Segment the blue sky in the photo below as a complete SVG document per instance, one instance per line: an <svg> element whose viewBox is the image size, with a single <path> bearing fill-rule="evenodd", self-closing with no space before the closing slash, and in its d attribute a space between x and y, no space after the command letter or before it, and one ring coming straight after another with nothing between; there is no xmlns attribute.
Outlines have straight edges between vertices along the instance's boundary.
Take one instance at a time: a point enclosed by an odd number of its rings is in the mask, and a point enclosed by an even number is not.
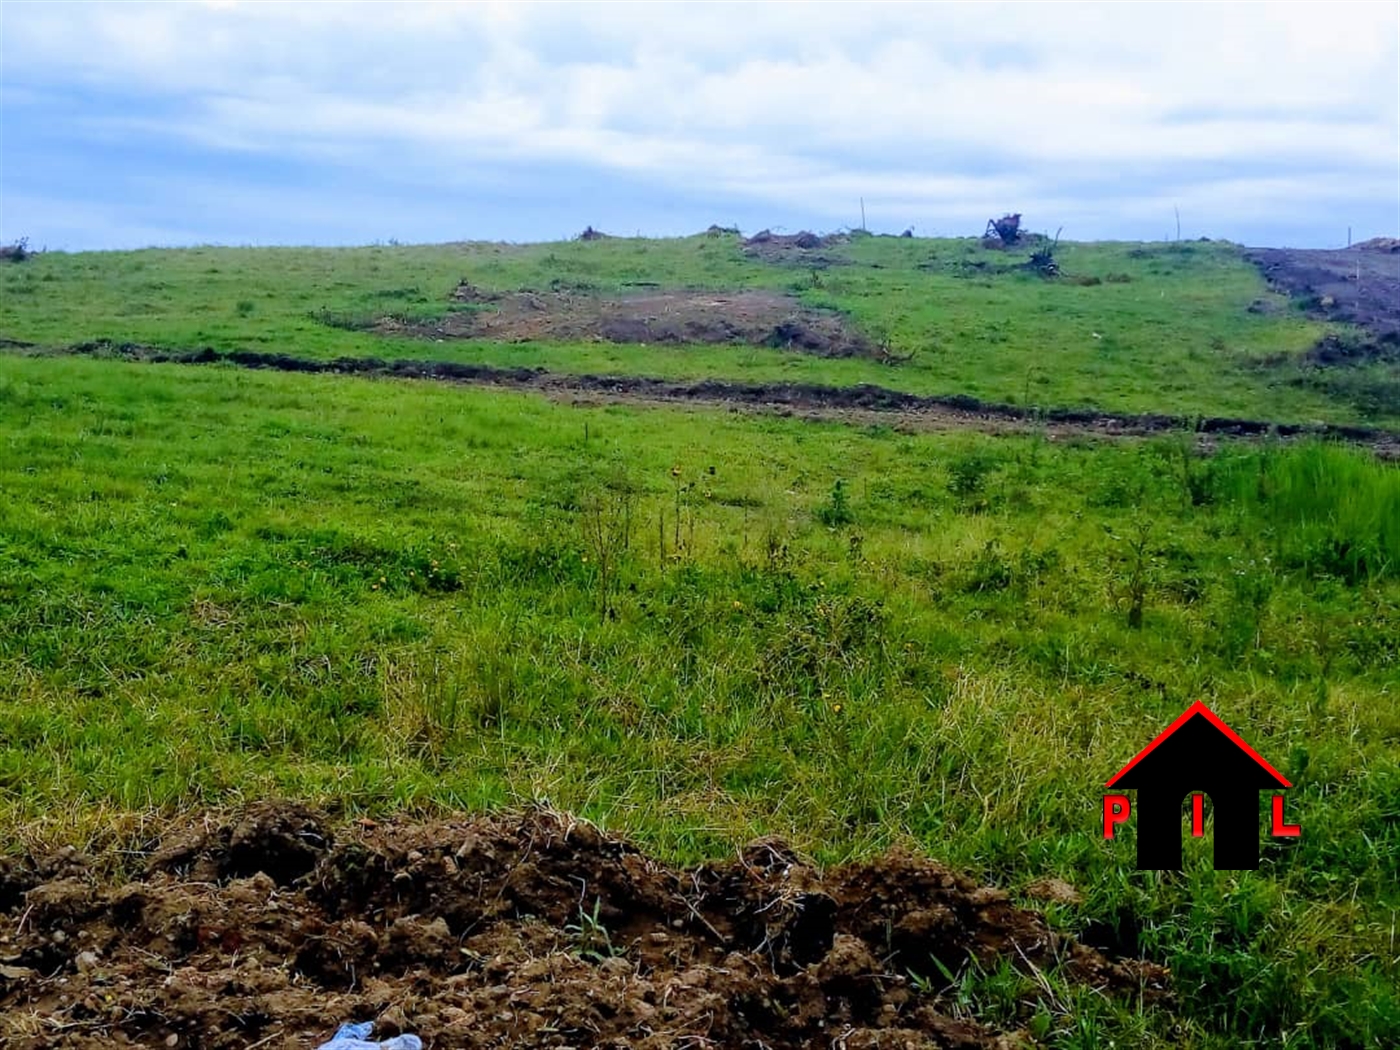
<svg viewBox="0 0 1400 1050"><path fill-rule="evenodd" d="M1400 232L1400 4L1323 4L571 5L465 4L33 4L6 0L0 7L0 238L68 250L190 244L343 244L569 237L589 224L613 233L671 236L710 225L828 230L859 224L861 198L874 231L975 235L989 216L1020 210L1031 227L1075 238L1157 239L1173 234L1179 208L1182 235L1311 247Z"/></svg>

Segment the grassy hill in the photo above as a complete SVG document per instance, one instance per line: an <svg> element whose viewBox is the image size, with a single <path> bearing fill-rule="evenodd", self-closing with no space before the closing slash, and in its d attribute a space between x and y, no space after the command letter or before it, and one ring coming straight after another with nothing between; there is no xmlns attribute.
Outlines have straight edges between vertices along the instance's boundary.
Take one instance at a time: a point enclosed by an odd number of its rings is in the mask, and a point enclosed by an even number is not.
<svg viewBox="0 0 1400 1050"><path fill-rule="evenodd" d="M309 250L200 249L38 257L0 273L0 336L38 346L0 350L0 823L9 845L108 840L121 821L275 795L333 804L357 813L494 807L547 798L684 863L724 855L757 836L777 833L825 863L907 844L1019 893L1048 875L1071 882L1084 903L1044 905L1056 927L1172 967L1177 1005L1149 1010L1008 967L917 975L941 1000L1054 1046L1385 1046L1400 1040L1400 750L1400 471L1362 450L1324 444L1229 443L1201 451L1186 434L1133 442L941 433L645 404L572 405L532 395L410 381L99 360L55 352L90 340L337 356L421 357L621 374L856 383L1042 405L1393 424L1398 416L1300 384L1301 357L1326 330L1270 295L1229 245L1063 245L1058 282L1003 267L1020 261L967 242L864 238L824 250L824 266L747 259L735 238L681 240ZM740 346L490 343L360 330L390 317L433 330L462 279L485 291L764 287L842 311L903 363ZM1180 876L1134 871L1132 834L1105 843L1098 816L1103 782L1193 700L1204 700L1292 781L1288 815L1306 829L1301 840L1267 840L1258 872L1212 871L1208 840L1190 840Z"/></svg>
<svg viewBox="0 0 1400 1050"><path fill-rule="evenodd" d="M725 235L662 241L622 239L521 246L486 244L348 249L198 249L40 256L0 274L0 336L55 347L101 339L175 349L270 350L314 357L360 356L403 357L647 376L876 384L921 394L962 394L1021 405L1257 418L1287 422L1400 423L1400 405L1374 395L1376 384L1392 390L1397 367L1349 371L1346 384L1319 384L1304 355L1328 330L1271 293L1234 246L1222 243L1066 244L1056 252L1064 276L1048 281L1019 267L1030 252L988 251L978 241L862 237L813 252L791 251L773 260L746 255L737 237ZM791 351L739 346L649 346L601 341L562 344L421 338L352 330L387 317L425 326L476 305L452 302L451 292L464 279L485 290L619 294L645 287L697 289L767 289L791 294L806 305L835 308L901 360L831 359Z"/></svg>

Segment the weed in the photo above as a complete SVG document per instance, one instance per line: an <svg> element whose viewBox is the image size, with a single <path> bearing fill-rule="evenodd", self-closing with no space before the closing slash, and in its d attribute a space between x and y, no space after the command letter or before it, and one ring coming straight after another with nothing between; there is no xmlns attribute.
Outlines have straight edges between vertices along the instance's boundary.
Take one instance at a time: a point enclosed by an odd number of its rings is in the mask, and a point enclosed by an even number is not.
<svg viewBox="0 0 1400 1050"><path fill-rule="evenodd" d="M841 528L853 523L855 518L851 508L844 479L836 478L827 499L817 510L816 515L818 520L829 528Z"/></svg>
<svg viewBox="0 0 1400 1050"><path fill-rule="evenodd" d="M611 602L620 561L630 548L635 498L624 478L623 483L592 493L584 499L581 515L581 526L585 545L593 560L597 584L597 602L600 615L606 619L614 614Z"/></svg>
<svg viewBox="0 0 1400 1050"><path fill-rule="evenodd" d="M585 960L597 962L624 956L626 950L614 945L609 932L601 920L601 899L597 898L591 913L581 903L578 910L578 921L565 926L565 932L573 939L574 953Z"/></svg>
<svg viewBox="0 0 1400 1050"><path fill-rule="evenodd" d="M1129 528L1120 532L1110 525L1104 524L1104 531L1117 548L1115 558L1120 599L1127 606L1126 621L1128 627L1135 630L1142 628L1146 598L1156 579L1160 564L1160 554L1151 546L1154 524L1151 518L1139 515Z"/></svg>
<svg viewBox="0 0 1400 1050"><path fill-rule="evenodd" d="M970 453L958 457L949 463L947 489L962 509L976 512L988 509L989 503L985 496L986 480L996 466L996 461L990 456L980 453Z"/></svg>

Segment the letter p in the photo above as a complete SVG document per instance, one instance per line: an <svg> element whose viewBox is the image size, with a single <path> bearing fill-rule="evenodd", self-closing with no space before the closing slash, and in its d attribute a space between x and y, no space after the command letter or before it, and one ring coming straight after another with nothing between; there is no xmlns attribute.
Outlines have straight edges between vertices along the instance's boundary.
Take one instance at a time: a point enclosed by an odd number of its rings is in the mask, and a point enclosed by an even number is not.
<svg viewBox="0 0 1400 1050"><path fill-rule="evenodd" d="M1103 834L1105 839L1110 840L1114 838L1114 825L1126 822L1129 818L1131 811L1130 800L1126 795L1113 794L1104 796L1103 805Z"/></svg>

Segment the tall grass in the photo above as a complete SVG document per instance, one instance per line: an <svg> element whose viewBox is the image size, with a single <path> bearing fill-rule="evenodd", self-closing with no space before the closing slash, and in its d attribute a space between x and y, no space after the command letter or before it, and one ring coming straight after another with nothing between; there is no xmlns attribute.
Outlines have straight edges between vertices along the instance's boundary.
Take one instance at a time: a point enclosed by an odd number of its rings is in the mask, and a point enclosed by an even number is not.
<svg viewBox="0 0 1400 1050"><path fill-rule="evenodd" d="M1245 509L1258 524L1261 537L1273 545L1281 558L1313 573L1337 576L1349 583L1393 578L1400 573L1400 468L1334 445L1313 443L1281 450L1228 453L1214 464L1210 491L1223 502Z"/></svg>

